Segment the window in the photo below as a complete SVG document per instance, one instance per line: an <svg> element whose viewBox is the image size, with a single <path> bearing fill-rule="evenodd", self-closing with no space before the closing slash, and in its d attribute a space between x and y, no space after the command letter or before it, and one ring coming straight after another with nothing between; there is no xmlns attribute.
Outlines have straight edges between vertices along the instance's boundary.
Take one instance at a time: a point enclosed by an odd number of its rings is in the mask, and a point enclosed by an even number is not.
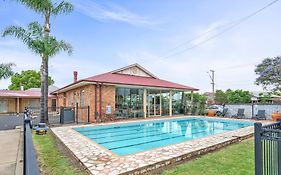
<svg viewBox="0 0 281 175"><path fill-rule="evenodd" d="M172 103L173 115L176 114L174 115L179 114L184 114L184 110L183 97L184 93L180 91L176 91L174 93L173 91L172 99Z"/></svg>
<svg viewBox="0 0 281 175"><path fill-rule="evenodd" d="M51 104L51 111L56 111L56 99L52 99Z"/></svg>
<svg viewBox="0 0 281 175"><path fill-rule="evenodd" d="M115 109L116 107L116 112L128 115L132 115L139 116L143 115L143 89L127 88L116 87L116 94L115 101L116 99Z"/></svg>
<svg viewBox="0 0 281 175"><path fill-rule="evenodd" d="M0 113L4 113L8 112L8 100L4 99L0 99Z"/></svg>
<svg viewBox="0 0 281 175"><path fill-rule="evenodd" d="M161 95L162 101L161 99L162 105L161 103L162 107L162 115L169 115L169 106L170 108L169 104L170 100L169 102L169 95L170 95L169 91L162 91Z"/></svg>
<svg viewBox="0 0 281 175"><path fill-rule="evenodd" d="M84 105L85 99L85 93L84 89L80 91L80 106L83 107L84 107L85 103Z"/></svg>
<svg viewBox="0 0 281 175"><path fill-rule="evenodd" d="M68 105L69 107L73 106L73 97L71 92L68 97Z"/></svg>

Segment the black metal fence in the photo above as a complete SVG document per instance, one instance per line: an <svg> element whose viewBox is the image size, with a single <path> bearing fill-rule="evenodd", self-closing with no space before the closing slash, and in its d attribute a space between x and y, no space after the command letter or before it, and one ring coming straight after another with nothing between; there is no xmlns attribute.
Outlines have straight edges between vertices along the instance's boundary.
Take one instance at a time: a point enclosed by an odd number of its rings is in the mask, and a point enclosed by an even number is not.
<svg viewBox="0 0 281 175"><path fill-rule="evenodd" d="M24 169L23 174L26 175L40 175L40 173L36 158L35 148L34 147L32 137L32 131L30 125L30 120L28 119L27 118L24 122Z"/></svg>
<svg viewBox="0 0 281 175"><path fill-rule="evenodd" d="M49 107L48 110L48 123L52 125L61 124L77 123L75 124L83 123L89 123L90 121L90 107L88 106L83 107L75 106L72 106L68 107ZM34 116L38 116L36 118L32 119L33 124L38 124L40 121L40 108L38 107L30 107L28 108L32 111L32 115ZM72 117L72 113L73 113L73 120Z"/></svg>
<svg viewBox="0 0 281 175"><path fill-rule="evenodd" d="M254 127L255 129L255 175L281 175L281 121L279 121L279 122L263 126L262 125L261 123L255 123Z"/></svg>

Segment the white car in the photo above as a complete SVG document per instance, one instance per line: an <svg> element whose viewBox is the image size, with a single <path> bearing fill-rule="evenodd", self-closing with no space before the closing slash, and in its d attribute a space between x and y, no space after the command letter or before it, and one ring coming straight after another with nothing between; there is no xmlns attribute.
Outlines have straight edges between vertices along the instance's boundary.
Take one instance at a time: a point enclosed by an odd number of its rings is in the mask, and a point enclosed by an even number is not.
<svg viewBox="0 0 281 175"><path fill-rule="evenodd" d="M209 109L210 110L212 110L216 112L214 113L218 116L219 116L223 114L223 106L221 105L212 105L208 107L207 108L207 113Z"/></svg>

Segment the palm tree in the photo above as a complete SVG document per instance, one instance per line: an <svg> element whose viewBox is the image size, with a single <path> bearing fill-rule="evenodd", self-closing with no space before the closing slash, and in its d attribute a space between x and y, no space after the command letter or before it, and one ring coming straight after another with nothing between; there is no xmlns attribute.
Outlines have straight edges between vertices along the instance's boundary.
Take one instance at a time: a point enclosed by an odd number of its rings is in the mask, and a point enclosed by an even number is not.
<svg viewBox="0 0 281 175"><path fill-rule="evenodd" d="M49 58L54 56L60 52L61 51L65 51L69 54L73 53L72 52L72 46L64 41L59 41L54 37L49 35L45 35L43 27L37 22L33 22L29 24L27 29L25 29L21 27L15 26L11 26L6 28L3 33L3 37L10 35L14 36L19 39L25 44L26 44L28 48L36 54L40 55L42 59L41 72L41 87L46 84L47 84L43 89L44 89L44 97L47 93L46 99L43 103L45 104L40 103L40 106L41 122L48 122L48 107L44 107L47 106L48 102L48 88L47 90L48 84L46 76L46 74L48 78L48 60ZM44 111L41 111L43 107Z"/></svg>
<svg viewBox="0 0 281 175"><path fill-rule="evenodd" d="M13 65L14 66L16 65L13 63L1 63L0 66L0 80L2 79L6 79L13 75L14 73L12 69Z"/></svg>
<svg viewBox="0 0 281 175"><path fill-rule="evenodd" d="M45 37L44 41L46 41L46 42L52 38L55 39L54 37L49 38L49 36L51 29L50 20L51 16L56 16L62 14L67 14L73 11L73 5L67 2L63 1L59 2L55 2L51 0L16 0L19 2L37 13L38 13L43 16L44 20L44 27L42 36L40 36L42 42ZM47 122L48 118L48 65L48 61L50 56L52 56L45 53L46 52L40 51L42 52L40 55L42 59L41 67L40 71L41 75L41 88L40 109L40 116L42 120L43 118L42 122ZM19 31L12 34L19 38L16 34L17 33L21 31ZM33 47L31 47L31 50L34 51ZM43 48L45 46L42 46L42 50ZM23 29L21 28L16 28L19 29ZM50 47L52 46L47 46Z"/></svg>

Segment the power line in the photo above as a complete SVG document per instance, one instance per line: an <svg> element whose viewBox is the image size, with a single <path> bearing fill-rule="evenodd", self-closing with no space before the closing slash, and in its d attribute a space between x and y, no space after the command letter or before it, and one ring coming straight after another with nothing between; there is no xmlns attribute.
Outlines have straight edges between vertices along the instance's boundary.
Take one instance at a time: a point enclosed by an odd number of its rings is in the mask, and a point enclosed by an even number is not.
<svg viewBox="0 0 281 175"><path fill-rule="evenodd" d="M176 46L168 50L167 53L171 51L176 50L176 49L188 44L195 40L200 38L212 32L213 31L214 31L222 27L228 26L236 22L234 21L232 22L224 25L220 25L211 29L208 30L200 34L199 34L196 36L188 40L184 41L180 44L179 44Z"/></svg>
<svg viewBox="0 0 281 175"><path fill-rule="evenodd" d="M211 40L216 38L230 30L236 27L242 23L248 20L252 17L256 15L266 9L279 1L280 0L274 0L265 6L250 14L242 18L233 24L226 28L220 32L210 37L205 40L185 49L171 54L163 57L163 59L166 59L173 56L177 55L181 53L195 48L198 47L203 44ZM195 38L199 38L207 33L211 32L209 31L206 32L196 37ZM192 39L186 42L184 42L184 45L191 42L191 41L195 40L194 38ZM182 46L181 45L179 45L174 48L178 48Z"/></svg>

